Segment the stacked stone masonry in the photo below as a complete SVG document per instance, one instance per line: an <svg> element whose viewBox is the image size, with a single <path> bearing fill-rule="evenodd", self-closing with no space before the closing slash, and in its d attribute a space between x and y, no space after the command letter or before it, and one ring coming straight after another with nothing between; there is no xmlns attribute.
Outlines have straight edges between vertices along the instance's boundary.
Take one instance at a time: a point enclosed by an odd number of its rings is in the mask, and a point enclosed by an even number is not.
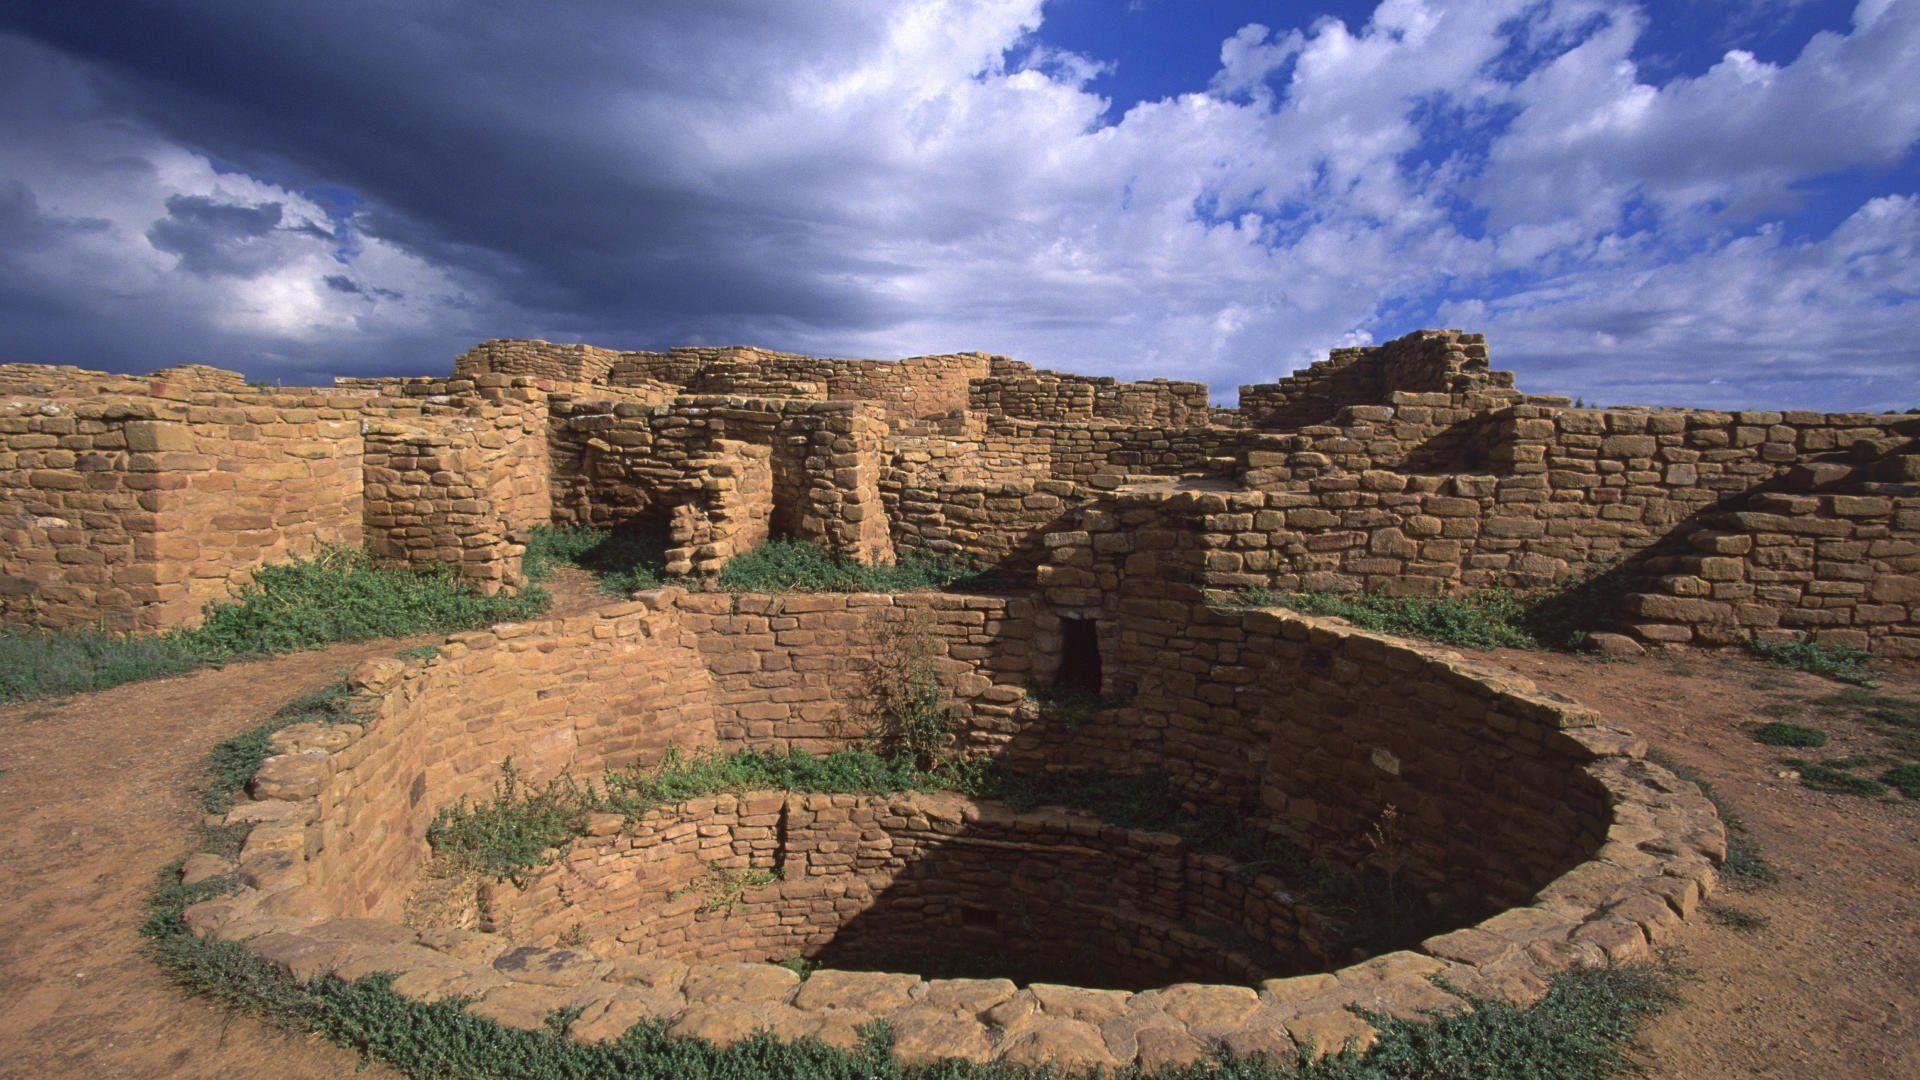
<svg viewBox="0 0 1920 1080"><path fill-rule="evenodd" d="M960 596L720 596L665 589L586 616L454 635L432 657L369 662L353 674L355 722L286 728L228 819L252 828L237 860L196 866L195 875L237 874L241 889L187 909L192 931L237 942L298 977L393 972L396 991L426 1000L466 997L469 1011L505 1024L538 1028L556 1008L578 1009L572 1037L604 1040L650 1017L678 1034L729 1042L760 1030L851 1046L869 1021L887 1020L903 1058L1154 1067L1201 1060L1220 1044L1237 1053L1329 1050L1374 1037L1360 1010L1406 1016L1465 1007L1464 994L1531 1002L1556 971L1643 957L1698 908L1725 853L1721 822L1698 790L1645 761L1639 741L1597 725L1589 712L1447 653L1288 613L1180 603L1143 579L1115 595L1101 640L1107 693L1128 699L1090 719L1064 725L1029 700L1061 662L1059 622L1033 600ZM1025 751L1056 768L1170 769L1196 804L1228 807L1329 860L1391 859L1434 916L1422 937L1351 953L1296 883L1190 847L1178 836L1118 828L1064 807L1018 810L942 792L864 796L742 791L659 808L632 821L610 814L525 880L490 884L462 926L406 924L406 899L429 865L426 829L440 808L485 795L508 757L535 779L656 763L669 749L844 745L858 738L859 680L829 663L902 624L929 636L972 754L1005 757ZM1082 979L922 976L902 960L937 953L942 942ZM826 965L805 979L775 962L798 954Z"/></svg>
<svg viewBox="0 0 1920 1080"><path fill-rule="evenodd" d="M356 543L393 562L448 562L485 590L516 589L525 529L552 521L645 530L661 537L671 571L705 580L766 539L790 536L866 561L919 553L961 559L1021 581L1039 573L1058 583L1094 570L1053 560L1056 551L1106 564L1125 561L1139 525L1182 537L1181 580L1195 587L1341 588L1427 594L1569 583L1606 570L1596 591L1612 627L1651 643L1807 638L1895 655L1920 655L1920 477L1917 416L1587 407L1518 392L1477 334L1425 330L1379 346L1348 348L1279 382L1242 387L1239 409L1210 408L1200 384L1159 380L1131 383L1039 370L1009 358L970 352L885 361L809 357L739 346L640 351L518 340L489 340L458 358L451 378L345 379L328 388L249 387L238 374L195 364L140 377L31 365L0 365L0 618L10 625L158 628L190 622L268 562ZM1096 551L1071 541L1101 533Z"/></svg>

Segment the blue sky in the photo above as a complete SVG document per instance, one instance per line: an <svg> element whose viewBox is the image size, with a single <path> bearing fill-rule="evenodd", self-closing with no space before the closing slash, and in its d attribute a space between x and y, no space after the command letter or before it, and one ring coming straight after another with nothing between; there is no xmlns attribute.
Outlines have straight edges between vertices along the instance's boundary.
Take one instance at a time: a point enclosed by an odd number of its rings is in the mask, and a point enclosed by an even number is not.
<svg viewBox="0 0 1920 1080"><path fill-rule="evenodd" d="M1920 404L1920 0L1513 0L1290 3L1075 0L844 0L829 7L735 0L628 5L556 1L536 24L511 3L74 2L0 11L0 358L137 370L200 359L291 382L343 374L440 372L467 343L488 336L542 336L633 347L740 341L833 355L891 356L979 348L1074 371L1206 379L1219 402L1345 345L1439 324L1483 331L1525 388L1607 402L1905 409Z"/></svg>

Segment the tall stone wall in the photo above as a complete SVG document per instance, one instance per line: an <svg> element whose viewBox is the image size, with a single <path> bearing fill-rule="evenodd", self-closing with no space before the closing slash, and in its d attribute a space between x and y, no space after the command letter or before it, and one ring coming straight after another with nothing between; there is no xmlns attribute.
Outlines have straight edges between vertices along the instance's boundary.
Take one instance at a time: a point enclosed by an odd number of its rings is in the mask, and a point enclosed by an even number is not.
<svg viewBox="0 0 1920 1080"><path fill-rule="evenodd" d="M99 396L9 403L0 414L0 615L8 622L46 627L103 624L116 629L154 629L194 621L205 602L226 597L260 565L360 541L360 439L357 424L323 403L264 393L246 402L212 399L206 404Z"/></svg>

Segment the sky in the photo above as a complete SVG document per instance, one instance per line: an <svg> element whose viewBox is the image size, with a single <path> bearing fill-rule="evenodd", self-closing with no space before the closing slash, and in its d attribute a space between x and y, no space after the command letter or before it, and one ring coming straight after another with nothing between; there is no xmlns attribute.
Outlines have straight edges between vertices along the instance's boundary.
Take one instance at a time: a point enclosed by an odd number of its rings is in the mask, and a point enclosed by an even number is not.
<svg viewBox="0 0 1920 1080"><path fill-rule="evenodd" d="M1480 330L1523 389L1600 403L1848 409L1920 407L1920 0L1318 0L1306 3L1176 0L678 0L610 2L70 0L0 6L0 359L133 371L204 361L290 384L346 375L443 373L468 345L488 337L540 337L632 348L740 342L822 355L882 357L979 350L1082 373L1205 380L1224 405L1242 383L1272 381L1342 345L1382 342L1423 326Z"/></svg>

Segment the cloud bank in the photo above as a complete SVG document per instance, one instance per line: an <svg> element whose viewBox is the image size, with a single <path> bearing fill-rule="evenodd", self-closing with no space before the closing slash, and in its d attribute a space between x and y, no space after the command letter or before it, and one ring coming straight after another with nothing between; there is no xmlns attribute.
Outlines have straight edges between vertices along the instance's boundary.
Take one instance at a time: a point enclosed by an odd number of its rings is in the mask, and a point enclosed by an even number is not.
<svg viewBox="0 0 1920 1080"><path fill-rule="evenodd" d="M1210 84L1117 111L1096 89L1109 58L1049 46L1040 0L866 0L820 8L741 1L678 5L544 4L536 21L519 5L158 3L61 4L0 16L0 347L7 357L134 369L204 359L291 381L348 373L433 371L478 337L533 335L632 345L740 341L832 354L890 356L978 347L1072 370L1204 378L1226 400L1237 383L1269 380L1341 343L1382 339L1423 324L1484 329L1525 386L1606 400L1904 407L1920 403L1920 204L1912 172L1920 118L1920 0L1864 0L1847 23L1774 63L1736 49L1702 72L1654 80L1635 59L1649 29L1645 9L1613 0L1383 1L1361 26L1325 18L1245 27L1225 40Z"/></svg>

